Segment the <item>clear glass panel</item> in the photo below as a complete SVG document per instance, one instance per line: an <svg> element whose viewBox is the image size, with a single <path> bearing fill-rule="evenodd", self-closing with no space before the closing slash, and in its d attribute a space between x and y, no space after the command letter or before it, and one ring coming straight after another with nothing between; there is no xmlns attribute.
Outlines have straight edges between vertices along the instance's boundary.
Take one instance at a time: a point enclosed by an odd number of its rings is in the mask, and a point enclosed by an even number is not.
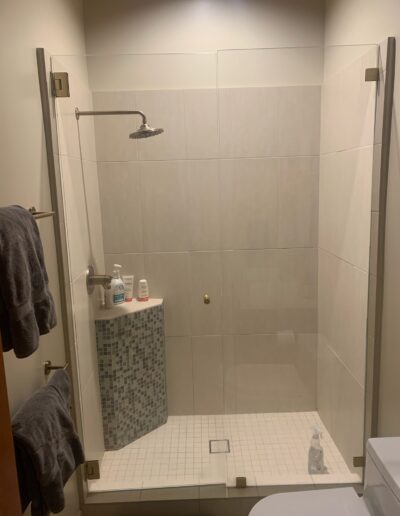
<svg viewBox="0 0 400 516"><path fill-rule="evenodd" d="M378 66L376 46L353 47L229 50L214 53L100 56L54 56L52 71L69 71L71 98L56 100L59 149L65 202L76 335L75 342L82 408L84 443L88 459L103 457L102 412L125 437L139 412L152 425L158 412L154 394L131 386L130 397L138 402L132 413L123 403L110 408L101 403L99 384L106 381L103 364L98 368L94 324L102 292L89 299L84 290L84 272L89 261L94 263L97 271L110 273L114 263L121 263L124 273L149 280L151 297L164 299L165 317L168 422L117 451L106 451L100 481L91 482L91 490L134 489L215 484L235 486L237 477L245 477L249 486L359 482L361 471L352 467L352 458L363 454L366 329L376 84L364 81L365 68ZM75 108L82 110L143 110L151 126L164 128L164 134L138 141L127 137L142 123L138 116L85 116L76 121ZM309 448L314 426L321 428L327 471L309 474ZM147 371L162 370L165 364L154 356L146 363ZM125 371L115 357L114 373Z"/></svg>
<svg viewBox="0 0 400 516"><path fill-rule="evenodd" d="M228 416L233 454L227 455L228 485L233 485L236 476L245 476L260 485L360 482L363 470L353 467L353 457L363 455L367 299L369 266L372 166L374 147L376 84L365 82L365 69L377 67L377 46L325 48L325 68L321 68L321 52L316 49L299 49L222 51L218 53L218 73L222 239L224 261L223 306L225 410ZM308 453L314 426L322 431L326 470L323 474L309 474Z"/></svg>

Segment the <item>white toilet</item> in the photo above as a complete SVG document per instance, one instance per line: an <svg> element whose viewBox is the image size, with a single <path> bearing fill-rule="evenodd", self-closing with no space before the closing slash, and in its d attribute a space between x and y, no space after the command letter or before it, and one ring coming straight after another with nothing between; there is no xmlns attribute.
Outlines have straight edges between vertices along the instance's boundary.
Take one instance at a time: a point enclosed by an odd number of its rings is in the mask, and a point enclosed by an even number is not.
<svg viewBox="0 0 400 516"><path fill-rule="evenodd" d="M248 516L400 516L400 437L370 439L367 444L367 452L364 496L360 498L353 488L340 488L278 494L267 497L256 504Z"/></svg>

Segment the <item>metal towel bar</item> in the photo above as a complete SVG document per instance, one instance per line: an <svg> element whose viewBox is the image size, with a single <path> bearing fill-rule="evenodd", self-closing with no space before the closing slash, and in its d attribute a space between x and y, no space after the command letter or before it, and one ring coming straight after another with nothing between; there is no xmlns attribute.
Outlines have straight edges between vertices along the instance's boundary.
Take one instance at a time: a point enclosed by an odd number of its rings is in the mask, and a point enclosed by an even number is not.
<svg viewBox="0 0 400 516"><path fill-rule="evenodd" d="M53 211L45 212L47 211L37 211L35 207L31 207L28 211L32 214L35 219L39 219L49 217L51 217L55 215L55 212Z"/></svg>
<svg viewBox="0 0 400 516"><path fill-rule="evenodd" d="M69 366L68 362L63 366L56 366L51 364L53 363L49 360L48 360L43 363L44 368L44 372L46 376L50 374L52 372L50 371L61 369L66 370Z"/></svg>

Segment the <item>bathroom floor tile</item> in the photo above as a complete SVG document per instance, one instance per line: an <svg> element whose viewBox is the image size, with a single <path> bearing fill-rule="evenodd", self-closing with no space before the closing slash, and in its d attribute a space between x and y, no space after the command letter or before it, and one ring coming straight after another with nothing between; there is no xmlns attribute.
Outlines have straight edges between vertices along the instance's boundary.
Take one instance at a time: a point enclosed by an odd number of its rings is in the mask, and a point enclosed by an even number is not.
<svg viewBox="0 0 400 516"><path fill-rule="evenodd" d="M351 483L361 482L360 477L350 471L331 437L322 422L317 412L297 412L289 413L232 414L221 415L170 416L166 424L120 450L105 452L101 467L101 479L90 482L90 492L132 489L148 489L219 484L235 487L237 477L246 477L248 486ZM308 475L308 452L312 431L317 425L323 433L322 441L328 473L321 475ZM230 453L210 453L209 441L229 439Z"/></svg>

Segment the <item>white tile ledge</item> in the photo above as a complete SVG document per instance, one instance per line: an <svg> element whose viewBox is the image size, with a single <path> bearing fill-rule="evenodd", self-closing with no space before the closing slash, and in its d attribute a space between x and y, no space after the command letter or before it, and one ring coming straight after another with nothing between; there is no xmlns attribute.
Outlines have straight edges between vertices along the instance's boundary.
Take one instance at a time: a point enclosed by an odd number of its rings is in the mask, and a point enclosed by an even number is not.
<svg viewBox="0 0 400 516"><path fill-rule="evenodd" d="M95 320L101 321L102 320L108 320L113 319L130 314L158 306L163 304L163 298L152 298L147 301L138 301L135 299L130 302L126 302L120 305L114 307L110 309L102 308L98 309L95 315Z"/></svg>

